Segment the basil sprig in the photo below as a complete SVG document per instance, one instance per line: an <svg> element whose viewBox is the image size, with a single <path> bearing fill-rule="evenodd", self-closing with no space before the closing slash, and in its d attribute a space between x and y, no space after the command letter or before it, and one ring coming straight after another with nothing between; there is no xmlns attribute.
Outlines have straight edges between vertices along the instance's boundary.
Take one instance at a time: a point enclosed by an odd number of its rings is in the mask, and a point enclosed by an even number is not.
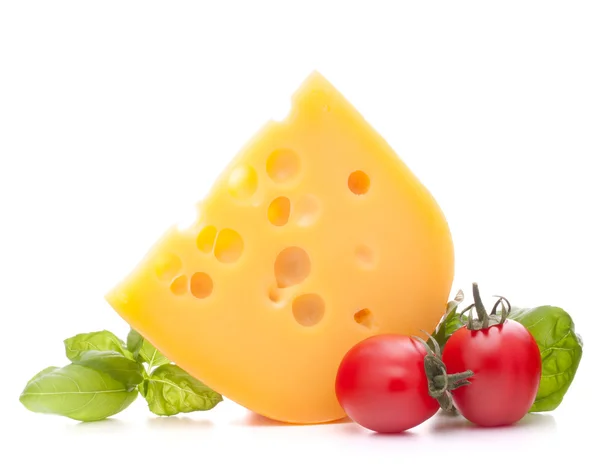
<svg viewBox="0 0 600 466"><path fill-rule="evenodd" d="M211 409L223 400L221 396L171 362L137 331L131 329L126 343L107 330L79 334L64 341L66 354L72 363L64 367L48 367L37 374L26 384L19 401L32 412L60 415L81 421L95 421L104 419L123 411L141 394L146 400L151 413L167 416Z"/></svg>

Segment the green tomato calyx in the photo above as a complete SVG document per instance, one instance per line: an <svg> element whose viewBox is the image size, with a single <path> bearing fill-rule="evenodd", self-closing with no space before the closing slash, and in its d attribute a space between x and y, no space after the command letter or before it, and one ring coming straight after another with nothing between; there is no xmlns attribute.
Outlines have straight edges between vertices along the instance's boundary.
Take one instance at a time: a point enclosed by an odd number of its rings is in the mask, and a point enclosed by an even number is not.
<svg viewBox="0 0 600 466"><path fill-rule="evenodd" d="M427 354L424 358L425 371L428 381L428 387L429 395L436 399L444 411L454 413L455 409L450 392L462 386L470 384L469 378L475 374L470 370L453 374L448 374L446 366L441 357L441 348L437 341L430 335L423 331L429 338L433 346L433 350L429 344L419 337L412 336L426 346Z"/></svg>
<svg viewBox="0 0 600 466"><path fill-rule="evenodd" d="M479 330L486 329L492 326L504 324L511 310L510 302L505 298L501 296L493 296L498 298L489 314L485 308L482 301L478 285L475 281L473 284L473 291L474 303L470 305L461 312L461 319L464 323L465 314L468 313L466 321L466 327L470 330ZM477 314L476 320L473 316L473 308ZM501 308L500 315L497 312L499 307Z"/></svg>

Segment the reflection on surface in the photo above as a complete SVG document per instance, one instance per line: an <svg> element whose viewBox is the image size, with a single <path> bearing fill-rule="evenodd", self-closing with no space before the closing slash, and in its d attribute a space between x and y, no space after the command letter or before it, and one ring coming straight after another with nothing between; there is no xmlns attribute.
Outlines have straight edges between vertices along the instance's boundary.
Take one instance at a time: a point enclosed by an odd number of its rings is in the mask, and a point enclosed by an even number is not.
<svg viewBox="0 0 600 466"><path fill-rule="evenodd" d="M286 427L290 426L294 426L294 424L285 423L273 420L253 412L249 410L246 415L242 419L236 420L235 424L246 426L257 426L262 427L279 426Z"/></svg>
<svg viewBox="0 0 600 466"><path fill-rule="evenodd" d="M358 436L367 439L371 439L368 441L373 441L374 438L378 441L385 441L385 439L398 438L404 438L408 439L417 437L420 435L414 430L409 430L397 433L381 433L375 432L361 426L347 418L345 418L343 425L337 427L336 431L343 435Z"/></svg>
<svg viewBox="0 0 600 466"><path fill-rule="evenodd" d="M494 427L479 427L462 417L449 415L439 412L433 417L424 423L406 432L398 434L378 434L362 427L346 418L327 423L308 425L291 424L275 421L250 411L248 411L224 424L237 427L295 427L301 431L333 432L354 437L375 438L382 442L387 438L397 437L410 438L422 438L427 436L476 434L481 437L494 436L501 432L508 437L529 437L529 433L533 434L542 432L549 433L558 431L556 420L551 414L532 413L528 414L519 422L510 426ZM121 434L130 431L139 431L140 428L157 431L179 431L212 430L220 423L208 418L196 418L192 416L178 415L170 417L148 417L144 419L109 419L93 422L77 422L65 425L66 430L77 434L102 433Z"/></svg>
<svg viewBox="0 0 600 466"><path fill-rule="evenodd" d="M290 427L317 426L321 425L344 424L352 422L349 418L343 418L338 420L320 424L312 424L308 425L292 424L273 420L251 411L248 411L245 416L232 422L233 425L247 426L270 427L280 426L283 427Z"/></svg>
<svg viewBox="0 0 600 466"><path fill-rule="evenodd" d="M131 428L130 423L117 419L108 418L103 420L90 422L81 422L75 421L76 423L66 426L67 430L77 432L77 433L104 432L122 432Z"/></svg>
<svg viewBox="0 0 600 466"><path fill-rule="evenodd" d="M354 423L346 418L345 425L340 426L335 430L343 435L349 435L358 437L383 439L400 437L414 440L418 438L425 439L440 435L456 435L461 436L465 434L471 435L476 434L495 436L500 432L507 436L515 435L521 437L530 432L550 432L557 431L556 421L552 415L536 413L527 414L522 420L514 425L491 428L477 426L461 416L449 415L440 411L433 417L422 424L402 433L384 434L373 432Z"/></svg>
<svg viewBox="0 0 600 466"><path fill-rule="evenodd" d="M513 425L497 427L479 427L467 420L461 416L454 416L440 412L429 421L431 424L431 433L449 433L461 430L477 430L483 432L487 431L495 433L499 431L521 432L530 430L543 431L557 431L556 422L553 416L549 414L531 413L527 414L523 419Z"/></svg>
<svg viewBox="0 0 600 466"><path fill-rule="evenodd" d="M191 430L194 429L209 429L214 427L214 423L208 419L194 419L190 417L179 415L175 416L167 417L156 417L148 419L146 423L149 429Z"/></svg>
<svg viewBox="0 0 600 466"><path fill-rule="evenodd" d="M140 429L177 431L182 430L191 431L199 429L210 429L214 427L212 420L206 419L195 419L191 417L183 415L179 415L170 417L149 417L154 415L148 415L147 419L131 419L123 420L110 418L101 421L91 422L79 422L66 426L67 430L82 434L91 432L98 433L124 433L127 431L139 431Z"/></svg>

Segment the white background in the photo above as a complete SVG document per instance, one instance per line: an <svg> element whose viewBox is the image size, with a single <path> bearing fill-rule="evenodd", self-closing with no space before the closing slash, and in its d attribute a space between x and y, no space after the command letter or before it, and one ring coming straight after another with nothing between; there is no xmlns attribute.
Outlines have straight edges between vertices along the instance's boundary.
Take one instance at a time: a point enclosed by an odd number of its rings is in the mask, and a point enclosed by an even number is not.
<svg viewBox="0 0 600 466"><path fill-rule="evenodd" d="M345 464L399 464L410 458L428 459L471 454L472 461L533 461L549 465L582 458L584 448L595 442L598 414L591 388L599 382L596 372L599 266L600 46L600 5L596 2L398 2L245 2L9 1L0 2L0 290L2 374L0 378L4 456L15 454L32 461L99 464L210 463L261 461L265 464L319 463L326 458ZM553 414L530 416L512 428L482 430L438 416L404 436L375 436L350 423L306 427L282 426L261 419L228 401L209 412L160 420L147 412L142 400L110 421L88 424L30 413L17 400L28 378L45 366L66 364L61 340L76 333L106 328L124 336L128 328L104 301L103 294L133 266L155 239L202 197L225 164L268 118L284 116L292 92L314 68L323 73L388 141L438 199L452 228L457 253L455 290L477 280L485 295L502 294L521 306L555 304L570 311L586 344L578 375L562 405Z"/></svg>

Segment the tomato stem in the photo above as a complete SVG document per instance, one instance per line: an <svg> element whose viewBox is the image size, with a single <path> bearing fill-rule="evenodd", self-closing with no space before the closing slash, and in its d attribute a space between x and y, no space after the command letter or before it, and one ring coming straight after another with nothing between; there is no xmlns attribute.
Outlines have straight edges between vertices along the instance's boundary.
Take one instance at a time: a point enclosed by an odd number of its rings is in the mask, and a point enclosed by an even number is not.
<svg viewBox="0 0 600 466"><path fill-rule="evenodd" d="M424 359L425 372L428 380L428 387L429 395L436 399L444 411L453 412L454 408L450 392L455 389L470 383L468 378L474 375L470 370L454 374L448 374L446 366L441 358L441 350L439 344L428 334L427 334L433 342L433 350L422 338L414 336L414 338L422 343L426 349L427 353Z"/></svg>
<svg viewBox="0 0 600 466"><path fill-rule="evenodd" d="M481 298L479 289L478 285L475 281L473 284L473 293L475 308L477 312L478 319L482 324L482 328L487 328L489 325L489 320L488 315Z"/></svg>
<svg viewBox="0 0 600 466"><path fill-rule="evenodd" d="M502 324L506 321L511 310L510 302L505 298L501 296L496 296L498 299L495 303L490 314L487 313L482 301L478 285L475 281L473 284L473 291L474 303L464 309L461 313L461 321L465 313L468 313L466 325L469 330L477 330L486 329L492 326ZM473 319L473 308L475 308L477 315L477 319ZM499 305L501 308L501 315L497 316L497 312Z"/></svg>
<svg viewBox="0 0 600 466"><path fill-rule="evenodd" d="M443 386L445 385L448 390L453 390L461 386L467 385L471 382L468 379L474 375L473 371L469 370L463 372L452 374L441 375L437 375L433 377L433 381L434 385L439 386Z"/></svg>

